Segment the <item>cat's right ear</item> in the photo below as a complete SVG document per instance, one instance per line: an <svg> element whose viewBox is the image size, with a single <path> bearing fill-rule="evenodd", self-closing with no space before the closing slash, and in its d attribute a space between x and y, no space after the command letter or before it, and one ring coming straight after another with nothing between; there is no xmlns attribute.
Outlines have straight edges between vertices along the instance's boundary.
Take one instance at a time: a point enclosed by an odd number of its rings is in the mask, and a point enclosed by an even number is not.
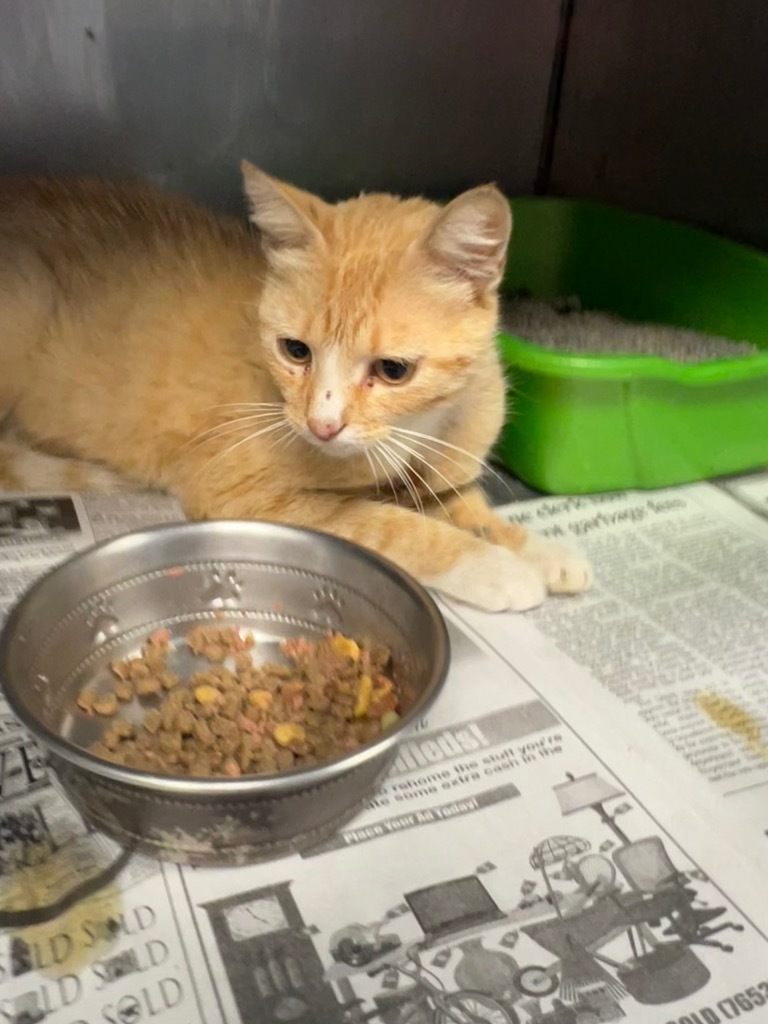
<svg viewBox="0 0 768 1024"><path fill-rule="evenodd" d="M300 255L323 243L323 238L316 221L321 215L325 204L318 198L270 177L244 159L241 164L245 193L249 203L250 219L259 232L266 257L272 262L280 262Z"/></svg>
<svg viewBox="0 0 768 1024"><path fill-rule="evenodd" d="M512 226L512 217L508 202L495 186L485 185L465 192L441 209L424 241L423 246L432 267L444 280L463 284L477 295L483 295L496 289L502 278Z"/></svg>

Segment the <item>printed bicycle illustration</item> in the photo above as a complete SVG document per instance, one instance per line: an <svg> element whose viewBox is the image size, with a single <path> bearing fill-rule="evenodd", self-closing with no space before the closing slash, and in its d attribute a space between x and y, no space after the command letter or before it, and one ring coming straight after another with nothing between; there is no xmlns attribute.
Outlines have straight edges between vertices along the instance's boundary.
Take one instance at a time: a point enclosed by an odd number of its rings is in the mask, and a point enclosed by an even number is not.
<svg viewBox="0 0 768 1024"><path fill-rule="evenodd" d="M422 963L417 944L402 952L402 959L381 965L368 973L372 976L388 971L395 971L412 982L407 989L377 996L375 1009L368 1011L362 1009L362 1000L355 1000L344 1007L349 1024L360 1024L377 1018L384 1024L521 1024L516 1013L485 993L472 991L448 991L442 981Z"/></svg>

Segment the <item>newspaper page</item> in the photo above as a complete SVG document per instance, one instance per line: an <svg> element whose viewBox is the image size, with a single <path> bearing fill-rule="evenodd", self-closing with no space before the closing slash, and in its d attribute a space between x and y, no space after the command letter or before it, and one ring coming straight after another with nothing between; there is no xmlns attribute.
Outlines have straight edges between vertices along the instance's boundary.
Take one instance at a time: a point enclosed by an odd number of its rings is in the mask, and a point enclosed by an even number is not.
<svg viewBox="0 0 768 1024"><path fill-rule="evenodd" d="M473 619L484 632L524 659L542 646L530 638L532 627L550 641L547 656L568 655L557 671L560 679L545 686L546 696L560 707L574 698L597 709L601 738L607 714L622 722L625 735L642 735L646 749L656 751L667 770L683 771L682 761L726 802L763 850L768 827L765 803L768 792L768 474L759 474L714 485L705 483L661 491L618 493L588 497L550 498L506 506L501 512L546 534L578 545L594 562L598 576L594 589L577 601L552 601L504 627L487 616ZM670 762L653 743L653 732L678 755Z"/></svg>
<svg viewBox="0 0 768 1024"><path fill-rule="evenodd" d="M403 742L388 777L364 810L332 839L304 854L252 866L217 870L180 868L125 853L87 828L64 801L36 746L0 704L0 1022L59 1024L239 1024L285 1021L316 1022L557 1024L623 1020L651 1024L718 1024L745 1015L768 1021L768 897L758 864L741 844L720 838L716 813L727 805L716 783L643 719L626 694L616 695L581 655L578 661L546 623L546 615L575 616L600 600L614 600L618 617L626 599L602 582L596 592L522 616L487 616L444 605L454 653L450 676L441 699ZM11 513L7 590L20 592L32 576L103 535L181 517L177 504L161 496L121 496L111 499L56 495L34 513L43 526L24 528ZM748 513L722 490L690 488L658 496L683 538L718 528L754 543L750 566L763 542ZM579 510L553 507L549 526L564 530ZM664 764L679 764L686 785L660 785ZM637 508L651 496L621 495L611 508ZM600 578L612 566L611 551L592 551ZM546 500L506 511L541 517ZM618 537L628 516L605 525L604 535ZM617 710L626 715L627 731L619 737Z"/></svg>
<svg viewBox="0 0 768 1024"><path fill-rule="evenodd" d="M768 519L768 470L719 480L719 486L745 505Z"/></svg>

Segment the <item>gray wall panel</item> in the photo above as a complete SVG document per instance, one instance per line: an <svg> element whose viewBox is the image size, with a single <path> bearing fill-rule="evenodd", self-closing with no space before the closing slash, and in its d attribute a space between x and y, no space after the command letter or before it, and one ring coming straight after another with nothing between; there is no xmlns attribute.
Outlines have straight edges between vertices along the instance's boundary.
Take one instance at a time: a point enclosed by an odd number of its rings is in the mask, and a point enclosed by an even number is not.
<svg viewBox="0 0 768 1024"><path fill-rule="evenodd" d="M576 0L551 177L551 191L572 196L585 196L667 216L688 220L758 244L768 245L768 3L764 0Z"/></svg>
<svg viewBox="0 0 768 1024"><path fill-rule="evenodd" d="M330 196L379 187L444 194L493 178L510 192L529 192L535 179L560 0L257 0L4 0L0 5L0 171L133 172L223 206L239 205L238 160L244 155L271 171Z"/></svg>

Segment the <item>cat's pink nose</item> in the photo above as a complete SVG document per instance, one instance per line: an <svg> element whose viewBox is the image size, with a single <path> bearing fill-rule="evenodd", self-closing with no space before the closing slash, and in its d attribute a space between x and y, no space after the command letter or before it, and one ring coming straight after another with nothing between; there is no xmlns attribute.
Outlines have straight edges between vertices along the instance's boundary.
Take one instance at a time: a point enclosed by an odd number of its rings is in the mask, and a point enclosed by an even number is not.
<svg viewBox="0 0 768 1024"><path fill-rule="evenodd" d="M308 418L308 424L309 428L316 437L323 441L330 441L340 433L344 426L342 422L337 420Z"/></svg>

